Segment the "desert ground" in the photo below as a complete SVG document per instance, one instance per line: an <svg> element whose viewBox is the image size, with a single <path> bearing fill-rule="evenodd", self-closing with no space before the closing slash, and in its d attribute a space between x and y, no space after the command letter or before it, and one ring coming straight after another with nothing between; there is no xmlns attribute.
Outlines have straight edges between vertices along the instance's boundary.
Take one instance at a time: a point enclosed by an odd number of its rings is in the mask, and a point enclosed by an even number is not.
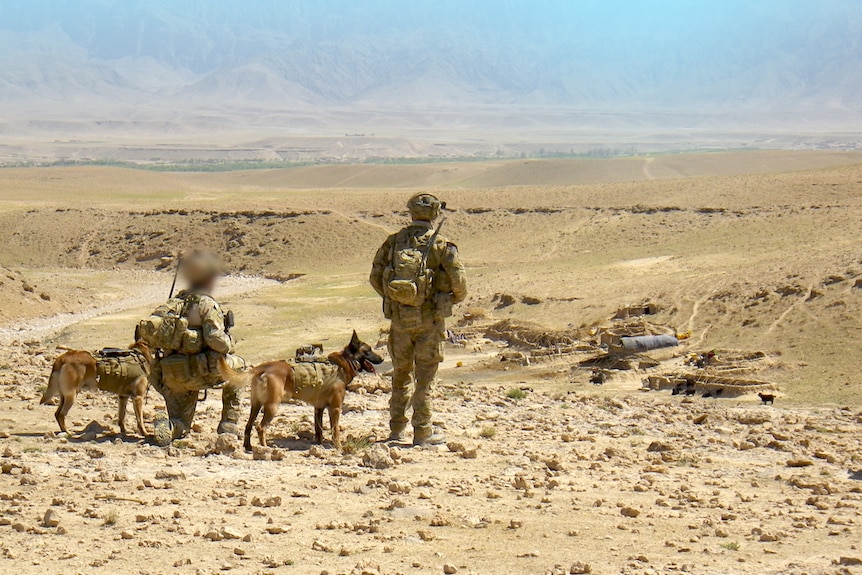
<svg viewBox="0 0 862 575"><path fill-rule="evenodd" d="M212 173L159 172L103 167L3 168L0 177L0 573L92 573L531 574L604 573L781 574L862 573L862 344L862 154L847 152L748 151L580 160L525 160L399 165L343 165ZM238 352L252 363L291 357L299 345L321 341L330 352L345 345L354 329L371 344L386 341L379 299L366 282L372 256L384 239L406 221L405 199L418 190L430 190L448 203L443 233L457 244L468 271L471 295L449 322L453 334L435 391L436 418L450 440L446 446L417 449L380 443L388 431L388 363L360 381L346 399L344 451L313 445L311 407L283 404L267 445L245 454L238 439L214 433L221 404L216 391L201 399L194 433L165 450L140 437L119 435L114 396L83 392L70 413L72 434L59 435L51 406L38 406L53 361L65 347L89 350L129 344L135 323L168 296L176 251L204 245L222 253L228 274L215 295L237 316ZM680 334L680 346L609 362L601 337L621 328ZM756 385L705 398L717 388L700 382L694 396L644 386L693 373L703 381L741 380ZM698 372L687 358L713 350L719 363ZM147 425L164 403L152 389L144 409ZM593 364L607 370L604 385L590 384ZM757 390L776 396L773 405L761 405Z"/></svg>

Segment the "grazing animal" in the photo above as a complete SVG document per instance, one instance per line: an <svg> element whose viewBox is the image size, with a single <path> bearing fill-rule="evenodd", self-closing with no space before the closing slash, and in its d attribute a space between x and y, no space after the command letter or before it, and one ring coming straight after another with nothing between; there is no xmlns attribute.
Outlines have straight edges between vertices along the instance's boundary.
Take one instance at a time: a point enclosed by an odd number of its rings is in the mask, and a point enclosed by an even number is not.
<svg viewBox="0 0 862 575"><path fill-rule="evenodd" d="M674 395L679 395L683 392L684 388L684 384L677 384L672 390L671 395L676 396Z"/></svg>
<svg viewBox="0 0 862 575"><path fill-rule="evenodd" d="M763 405L772 404L774 404L774 396L775 395L771 394L757 393L760 398Z"/></svg>
<svg viewBox="0 0 862 575"><path fill-rule="evenodd" d="M374 372L373 364L381 364L383 359L373 351L369 344L362 342L354 331L349 344L341 351L330 354L326 361L291 363L283 361L273 361L258 366L247 372L238 372L231 369L223 359L219 364L220 375L236 387L250 385L251 410L244 434L244 449L251 451L251 429L256 427L260 444L266 446L266 429L277 414L279 404L294 399L299 399L315 407L315 437L318 444L323 442L323 409L328 410L334 445L337 450L341 448L339 421L347 385L355 378L359 371ZM264 413L261 422L255 423L262 408Z"/></svg>
<svg viewBox="0 0 862 575"><path fill-rule="evenodd" d="M589 381L594 385L602 385L609 379L610 375L607 371L597 369L593 369L591 376Z"/></svg>
<svg viewBox="0 0 862 575"><path fill-rule="evenodd" d="M713 397L713 392L708 390L709 391L704 392L702 395L703 398L709 398Z"/></svg>
<svg viewBox="0 0 862 575"><path fill-rule="evenodd" d="M693 387L689 387L691 388L686 388L683 392L685 396L694 396L697 392L697 390Z"/></svg>
<svg viewBox="0 0 862 575"><path fill-rule="evenodd" d="M86 351L70 350L58 357L54 362L47 387L40 400L40 404L48 404L54 396L59 396L59 404L54 416L62 432L67 433L66 416L73 405L78 392L82 389L99 389L117 394L119 400L118 419L121 434L126 435L125 419L128 399L132 398L139 434L146 436L143 420L143 403L149 387L148 378L152 356L149 348L145 342L138 340L130 346L128 351L114 350L113 354L97 354L98 357Z"/></svg>

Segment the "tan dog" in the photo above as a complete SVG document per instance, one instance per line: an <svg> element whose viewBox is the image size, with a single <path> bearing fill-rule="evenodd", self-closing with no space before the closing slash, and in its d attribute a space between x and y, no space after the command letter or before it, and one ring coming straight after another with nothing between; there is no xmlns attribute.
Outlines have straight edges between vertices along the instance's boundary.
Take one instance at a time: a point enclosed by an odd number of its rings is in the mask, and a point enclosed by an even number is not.
<svg viewBox="0 0 862 575"><path fill-rule="evenodd" d="M121 435L126 435L125 420L128 398L132 398L139 434L146 436L143 420L143 402L149 387L148 374L152 356L146 342L138 341L129 347L133 355L117 359L129 360L130 368L120 373L106 373L111 363L109 359L98 359L88 351L71 350L58 357L54 362L48 385L39 403L47 405L54 396L60 396L59 405L55 413L55 418L62 432L67 433L65 418L73 405L78 392L82 389L100 389L116 393L119 399L118 419Z"/></svg>
<svg viewBox="0 0 862 575"><path fill-rule="evenodd" d="M353 380L359 371L375 372L372 364L380 364L382 360L367 343L362 342L354 331L350 342L342 351L330 354L325 362L301 362L293 364L283 361L273 361L258 366L247 372L237 372L229 368L223 358L219 364L220 375L235 386L250 385L251 411L244 435L244 449L251 451L251 429L256 427L261 445L266 445L266 429L277 414L279 404L294 399L299 399L315 407L315 437L318 444L323 442L323 410L328 410L335 449L341 449L339 424L341 411L347 385ZM261 423L255 425L256 419L262 408L264 413Z"/></svg>

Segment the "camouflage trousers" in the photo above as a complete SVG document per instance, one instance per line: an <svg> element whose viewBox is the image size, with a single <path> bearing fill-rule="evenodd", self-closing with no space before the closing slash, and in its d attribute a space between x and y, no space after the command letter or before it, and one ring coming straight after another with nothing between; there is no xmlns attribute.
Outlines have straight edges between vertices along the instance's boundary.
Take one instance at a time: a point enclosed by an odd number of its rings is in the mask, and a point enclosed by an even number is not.
<svg viewBox="0 0 862 575"><path fill-rule="evenodd" d="M200 391L222 387L222 411L218 430L219 434L230 427L235 428L240 416L240 389L222 382L220 377L214 373L204 375L180 384L168 380L163 376L162 359L153 363L150 375L150 383L163 397L173 431L173 438L177 439L187 435L192 426ZM227 355L228 365L235 370L245 368L245 361L239 356Z"/></svg>
<svg viewBox="0 0 862 575"><path fill-rule="evenodd" d="M442 342L445 336L445 324L443 319L432 314L424 314L419 325L408 327L396 319L392 321L389 335L388 348L393 364L392 394L390 401L390 431L399 433L405 429L408 421L406 414L408 406L413 408L412 424L416 433L430 433L432 425L432 408L429 396L431 386L435 380L439 365L443 358Z"/></svg>

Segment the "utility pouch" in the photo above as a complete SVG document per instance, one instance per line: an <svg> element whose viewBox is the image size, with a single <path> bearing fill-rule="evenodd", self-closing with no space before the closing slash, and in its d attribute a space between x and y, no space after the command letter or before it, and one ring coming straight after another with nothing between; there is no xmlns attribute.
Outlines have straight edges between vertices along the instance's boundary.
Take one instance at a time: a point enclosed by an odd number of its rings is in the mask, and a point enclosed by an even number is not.
<svg viewBox="0 0 862 575"><path fill-rule="evenodd" d="M188 356L180 354L172 354L161 360L161 367L163 380L166 386L172 389L181 389L193 382L194 376L190 360L196 356Z"/></svg>
<svg viewBox="0 0 862 575"><path fill-rule="evenodd" d="M400 305L398 308L398 320L401 326L405 328L412 328L420 326L422 323L422 308L412 306Z"/></svg>
<svg viewBox="0 0 862 575"><path fill-rule="evenodd" d="M201 330L189 328L185 330L182 335L181 343L179 349L182 354L192 355L201 352L203 348L203 336Z"/></svg>
<svg viewBox="0 0 862 575"><path fill-rule="evenodd" d="M383 297L383 314L385 319L392 319L392 300L388 297Z"/></svg>
<svg viewBox="0 0 862 575"><path fill-rule="evenodd" d="M435 297L435 310L438 317L447 318L453 316L453 297L451 293L438 292Z"/></svg>

